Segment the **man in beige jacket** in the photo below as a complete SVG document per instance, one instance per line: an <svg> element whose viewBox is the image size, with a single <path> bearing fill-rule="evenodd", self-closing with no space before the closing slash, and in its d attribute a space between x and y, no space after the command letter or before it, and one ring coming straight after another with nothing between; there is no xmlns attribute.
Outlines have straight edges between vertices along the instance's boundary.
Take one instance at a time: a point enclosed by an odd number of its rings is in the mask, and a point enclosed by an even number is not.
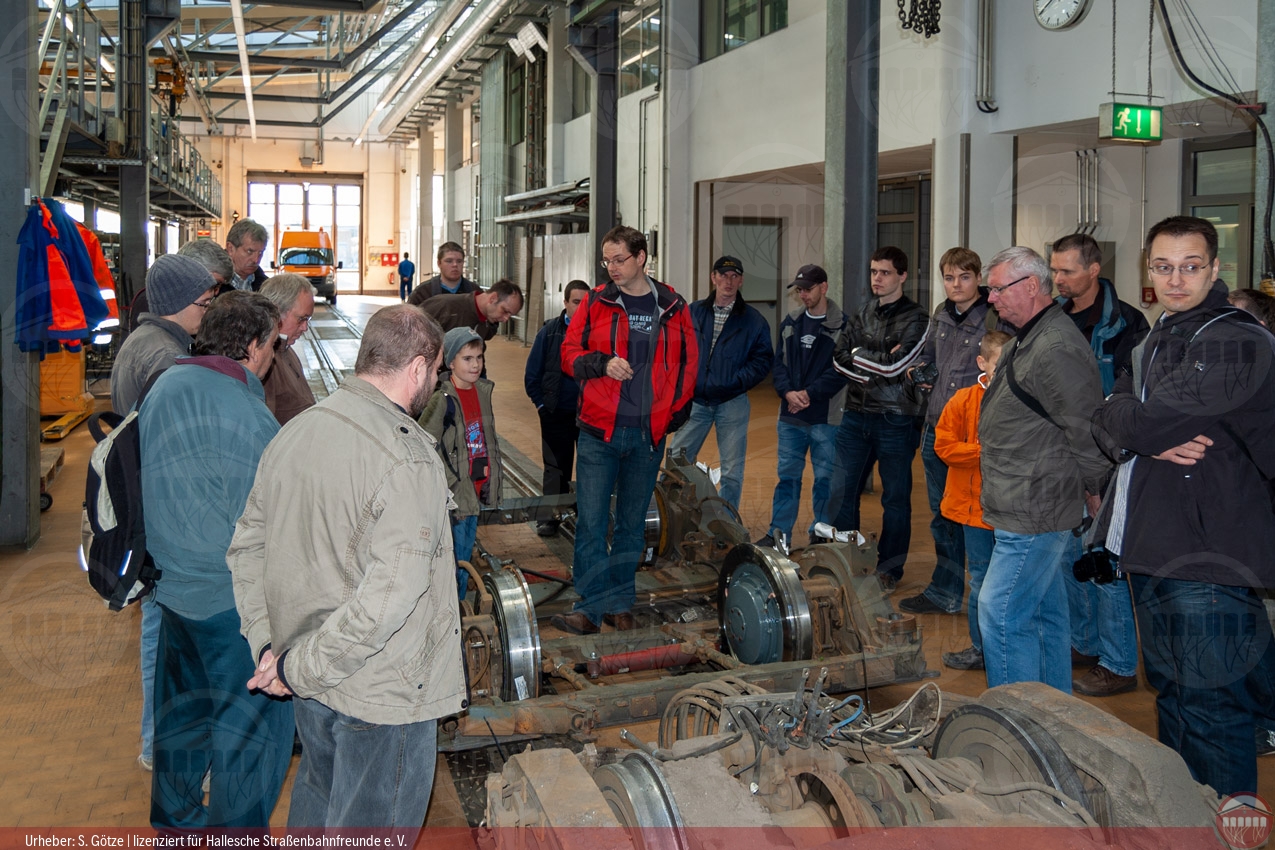
<svg viewBox="0 0 1275 850"><path fill-rule="evenodd" d="M443 334L437 324L414 306L398 305L379 310L368 322L352 376L331 397L297 416L264 453L249 500L227 554L244 635L259 663L247 687L278 696L294 695L297 727L304 749L291 800L289 827L379 826L417 828L423 824L435 774L436 721L465 707L455 576L444 469L433 439L416 424L437 379ZM314 447L324 446L322 462L316 462Z"/></svg>

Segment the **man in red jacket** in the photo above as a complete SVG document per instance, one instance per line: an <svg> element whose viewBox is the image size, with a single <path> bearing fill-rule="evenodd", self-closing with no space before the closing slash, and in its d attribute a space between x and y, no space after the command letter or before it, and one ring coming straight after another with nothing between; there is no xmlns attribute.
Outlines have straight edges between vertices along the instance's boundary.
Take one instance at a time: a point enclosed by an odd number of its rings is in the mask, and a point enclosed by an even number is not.
<svg viewBox="0 0 1275 850"><path fill-rule="evenodd" d="M647 244L642 232L621 225L602 237L603 266L611 281L593 290L573 319L561 348L562 369L581 386L578 420L580 433L577 449L577 520L573 572L574 587L581 598L571 613L552 617L553 625L574 634L595 634L603 621L619 630L633 629L634 577L643 550L645 516L665 451L665 437L689 418L698 368L698 349L687 303L675 290L646 276ZM617 498L614 530L608 550L607 533L612 494Z"/></svg>

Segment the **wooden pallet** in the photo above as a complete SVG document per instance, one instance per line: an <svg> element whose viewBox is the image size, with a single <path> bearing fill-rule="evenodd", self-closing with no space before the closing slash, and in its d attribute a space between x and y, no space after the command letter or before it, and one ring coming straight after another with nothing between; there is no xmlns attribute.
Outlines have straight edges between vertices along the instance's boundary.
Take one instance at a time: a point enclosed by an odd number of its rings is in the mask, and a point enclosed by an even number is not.
<svg viewBox="0 0 1275 850"><path fill-rule="evenodd" d="M40 483L42 492L47 489L63 466L65 450L59 447L42 447L40 451Z"/></svg>

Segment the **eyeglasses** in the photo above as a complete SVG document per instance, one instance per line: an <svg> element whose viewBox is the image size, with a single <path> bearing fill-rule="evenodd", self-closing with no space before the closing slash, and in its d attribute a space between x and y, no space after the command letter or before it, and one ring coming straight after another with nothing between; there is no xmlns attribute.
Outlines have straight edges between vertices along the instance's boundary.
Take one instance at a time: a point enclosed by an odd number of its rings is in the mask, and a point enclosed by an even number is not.
<svg viewBox="0 0 1275 850"><path fill-rule="evenodd" d="M312 314L308 315L300 316L294 316L299 324L306 324L310 323L312 318Z"/></svg>
<svg viewBox="0 0 1275 850"><path fill-rule="evenodd" d="M1192 263L1176 266L1166 263L1156 263L1148 267L1150 273L1157 277L1167 278L1172 276L1176 270L1184 278L1189 279L1196 278L1210 266Z"/></svg>
<svg viewBox="0 0 1275 850"><path fill-rule="evenodd" d="M1028 275L1019 278L1009 283L1002 286L988 286L988 290L990 294L1001 294L1006 290L1018 283L1028 279L1033 275Z"/></svg>
<svg viewBox="0 0 1275 850"><path fill-rule="evenodd" d="M192 302L194 306L207 310L213 302L214 298L210 298L204 301L198 301Z"/></svg>
<svg viewBox="0 0 1275 850"><path fill-rule="evenodd" d="M627 257L611 259L610 260L606 259L601 260L600 265L605 270L609 270L611 267L618 266L626 262L634 256L629 254Z"/></svg>

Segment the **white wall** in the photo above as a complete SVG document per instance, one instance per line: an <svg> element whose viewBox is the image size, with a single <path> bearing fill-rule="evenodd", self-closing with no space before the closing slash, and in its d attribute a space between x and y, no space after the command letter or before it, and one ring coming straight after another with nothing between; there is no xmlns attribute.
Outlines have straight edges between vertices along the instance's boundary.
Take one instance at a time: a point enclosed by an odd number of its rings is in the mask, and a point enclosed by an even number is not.
<svg viewBox="0 0 1275 850"><path fill-rule="evenodd" d="M591 133L590 114L585 114L564 124L561 136L563 147L562 182L581 180L590 177L591 161Z"/></svg>
<svg viewBox="0 0 1275 850"><path fill-rule="evenodd" d="M1180 212L1180 191L1178 177L1182 144L1171 140L1158 146L1102 148L1100 154L1099 226L1092 235L1100 242L1110 241L1116 244L1115 282L1120 299L1140 307L1141 289L1146 283L1142 246L1146 229L1162 218ZM1077 222L1076 155L1070 151L1021 158L1019 177L1018 242L1043 253L1045 243L1075 231ZM1142 175L1144 150L1148 177L1144 187ZM1146 311L1149 319L1159 314L1159 307ZM1143 191L1147 200L1143 213Z"/></svg>

